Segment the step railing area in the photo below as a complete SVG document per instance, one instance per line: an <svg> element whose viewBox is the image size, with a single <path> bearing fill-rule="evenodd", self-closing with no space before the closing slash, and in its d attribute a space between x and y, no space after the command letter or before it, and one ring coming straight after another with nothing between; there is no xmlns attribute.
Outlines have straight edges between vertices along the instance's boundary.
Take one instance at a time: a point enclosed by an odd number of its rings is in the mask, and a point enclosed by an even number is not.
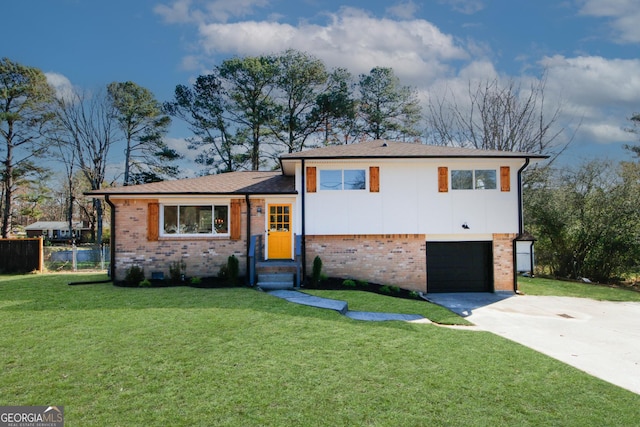
<svg viewBox="0 0 640 427"><path fill-rule="evenodd" d="M249 255L249 286L255 286L257 282L257 273L258 264L264 261L264 239L263 235L254 235L250 237ZM294 258L293 262L296 271L295 278L295 286L299 289L301 285L302 267L302 236L298 235L294 235Z"/></svg>

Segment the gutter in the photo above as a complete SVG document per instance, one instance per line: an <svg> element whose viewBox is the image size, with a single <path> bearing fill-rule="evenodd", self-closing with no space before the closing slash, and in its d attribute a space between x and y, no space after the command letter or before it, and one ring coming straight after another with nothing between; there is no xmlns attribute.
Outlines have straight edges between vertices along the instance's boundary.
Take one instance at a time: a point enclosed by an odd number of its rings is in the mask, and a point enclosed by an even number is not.
<svg viewBox="0 0 640 427"><path fill-rule="evenodd" d="M245 194L245 199L247 208L246 223L246 251L245 255L246 263L245 283L248 285L250 284L250 280L249 273L251 266L250 262L251 228L251 207L249 194Z"/></svg>
<svg viewBox="0 0 640 427"><path fill-rule="evenodd" d="M517 272L517 253L516 242L522 238L524 233L523 201L522 176L523 171L529 166L531 158L527 157L522 167L518 169L517 174L518 198L518 233L512 242L512 253L513 261L512 265L513 273L513 287L514 293L518 293Z"/></svg>
<svg viewBox="0 0 640 427"><path fill-rule="evenodd" d="M306 178L305 161L304 157L301 161L301 239L302 273L302 278L301 282L304 282L304 278L306 277L306 197Z"/></svg>
<svg viewBox="0 0 640 427"><path fill-rule="evenodd" d="M104 195L106 203L110 206L111 215L110 222L111 220L110 229L110 266L109 275L111 280L115 282L115 277L116 259L115 255L116 239L116 209L115 205L111 202L108 195Z"/></svg>

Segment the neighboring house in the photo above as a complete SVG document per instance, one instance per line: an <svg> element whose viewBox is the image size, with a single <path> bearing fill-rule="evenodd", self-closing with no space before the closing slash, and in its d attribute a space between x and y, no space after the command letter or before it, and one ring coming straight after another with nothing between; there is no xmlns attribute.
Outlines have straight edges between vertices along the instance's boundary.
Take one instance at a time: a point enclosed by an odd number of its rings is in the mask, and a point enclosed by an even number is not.
<svg viewBox="0 0 640 427"><path fill-rule="evenodd" d="M515 244L522 234L521 172L533 161L543 160L545 156L535 154L478 150L397 142L371 141L358 144L331 146L280 156L281 172L235 172L197 178L97 190L87 194L104 196L112 209L112 278L122 280L128 267L135 265L142 266L149 277L153 271L167 273L171 262L184 261L188 276L214 276L232 253L240 259L241 275L251 271L252 236L260 236L265 250L258 255L266 261L292 260L299 251L304 270L310 273L314 257L321 256L324 272L331 277L351 278L427 292L515 291Z"/></svg>
<svg viewBox="0 0 640 427"><path fill-rule="evenodd" d="M27 237L44 237L45 240L53 242L66 242L75 239L79 242L82 241L86 241L90 233L90 229L84 225L82 221L73 222L72 232L69 229L69 223L64 221L38 221L25 227L25 230Z"/></svg>

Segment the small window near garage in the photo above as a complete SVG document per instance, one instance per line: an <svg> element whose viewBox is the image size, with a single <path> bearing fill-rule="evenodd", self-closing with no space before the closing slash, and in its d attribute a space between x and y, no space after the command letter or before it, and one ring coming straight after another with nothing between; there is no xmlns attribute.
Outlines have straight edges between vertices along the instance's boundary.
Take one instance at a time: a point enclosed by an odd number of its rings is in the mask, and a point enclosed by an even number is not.
<svg viewBox="0 0 640 427"><path fill-rule="evenodd" d="M496 170L451 170L451 185L453 190L469 190L473 189L480 190L493 190L497 188Z"/></svg>
<svg viewBox="0 0 640 427"><path fill-rule="evenodd" d="M229 208L225 205L214 206L210 205L164 205L162 209L162 235L202 235L225 234L229 234Z"/></svg>
<svg viewBox="0 0 640 427"><path fill-rule="evenodd" d="M366 190L366 173L364 169L355 169L351 170L320 170L320 190Z"/></svg>

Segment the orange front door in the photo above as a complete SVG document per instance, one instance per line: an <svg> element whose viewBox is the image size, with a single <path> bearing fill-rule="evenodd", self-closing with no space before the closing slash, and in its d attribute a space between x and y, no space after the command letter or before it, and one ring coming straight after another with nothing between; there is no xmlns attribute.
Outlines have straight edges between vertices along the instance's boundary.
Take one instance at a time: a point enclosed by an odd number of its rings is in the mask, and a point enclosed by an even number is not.
<svg viewBox="0 0 640 427"><path fill-rule="evenodd" d="M268 230L268 255L269 259L292 259L292 245L291 222L291 204L279 205L269 205Z"/></svg>

